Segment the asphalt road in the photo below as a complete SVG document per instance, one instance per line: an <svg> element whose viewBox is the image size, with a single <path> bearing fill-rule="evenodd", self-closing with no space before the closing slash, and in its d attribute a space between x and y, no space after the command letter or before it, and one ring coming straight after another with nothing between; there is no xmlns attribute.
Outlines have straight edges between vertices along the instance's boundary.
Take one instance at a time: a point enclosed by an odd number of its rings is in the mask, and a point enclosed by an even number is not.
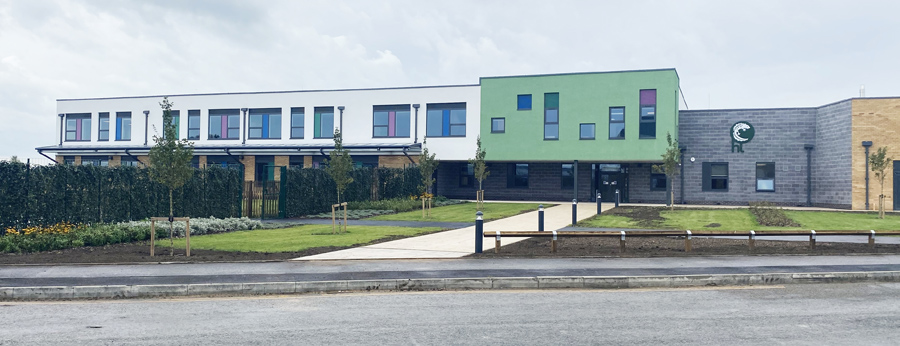
<svg viewBox="0 0 900 346"><path fill-rule="evenodd" d="M774 344L809 345L836 344L895 345L900 333L900 283L879 283L688 289L589 291L499 291L316 295L254 298L188 299L35 303L7 303L0 305L0 345L91 344L191 345L284 344L333 345L364 344L458 345L661 344L770 345Z"/></svg>

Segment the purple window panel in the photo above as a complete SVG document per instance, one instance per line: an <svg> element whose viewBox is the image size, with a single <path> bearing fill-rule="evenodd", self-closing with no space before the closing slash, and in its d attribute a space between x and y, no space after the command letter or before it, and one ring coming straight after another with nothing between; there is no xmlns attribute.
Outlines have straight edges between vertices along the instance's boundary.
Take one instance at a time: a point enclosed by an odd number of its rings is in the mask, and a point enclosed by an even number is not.
<svg viewBox="0 0 900 346"><path fill-rule="evenodd" d="M655 105L656 103L656 90L654 89L652 90L641 90L640 93L640 104L643 105Z"/></svg>
<svg viewBox="0 0 900 346"><path fill-rule="evenodd" d="M222 116L221 119L221 134L222 132L221 138L228 138L228 123L227 125L228 120L228 116Z"/></svg>
<svg viewBox="0 0 900 346"><path fill-rule="evenodd" d="M396 115L394 111L390 111L392 112L389 112L389 121L388 136L390 137L394 137L395 135L395 119Z"/></svg>
<svg viewBox="0 0 900 346"><path fill-rule="evenodd" d="M81 136L82 132L82 119L76 119L76 131L75 136L76 134L75 140L82 140Z"/></svg>

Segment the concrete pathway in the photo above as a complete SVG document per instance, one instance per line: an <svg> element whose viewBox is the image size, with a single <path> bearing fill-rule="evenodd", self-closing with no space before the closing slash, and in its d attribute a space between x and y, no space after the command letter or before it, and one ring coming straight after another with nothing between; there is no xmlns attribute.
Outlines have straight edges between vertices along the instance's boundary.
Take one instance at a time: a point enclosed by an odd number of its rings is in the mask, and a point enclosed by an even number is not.
<svg viewBox="0 0 900 346"><path fill-rule="evenodd" d="M461 228L474 225L474 216L473 218L473 222L446 222L424 221L399 221L377 220L348 220L348 225L371 226L411 227L424 227L457 228ZM332 219L293 219L291 223L318 225L332 225Z"/></svg>
<svg viewBox="0 0 900 346"><path fill-rule="evenodd" d="M418 259L441 258L458 258L474 253L475 243L475 226L469 226L452 230L377 244L294 259L302 261L319 260L380 259ZM484 223L484 231L537 231L538 211L528 213ZM572 203L564 204L545 209L545 231L558 230L571 224ZM583 220L596 215L596 203L578 203L577 220ZM503 237L503 244L505 245L521 241L528 238L521 238ZM495 242L490 238L486 238L482 247L486 251L493 248ZM613 203L603 203L603 210L613 209Z"/></svg>

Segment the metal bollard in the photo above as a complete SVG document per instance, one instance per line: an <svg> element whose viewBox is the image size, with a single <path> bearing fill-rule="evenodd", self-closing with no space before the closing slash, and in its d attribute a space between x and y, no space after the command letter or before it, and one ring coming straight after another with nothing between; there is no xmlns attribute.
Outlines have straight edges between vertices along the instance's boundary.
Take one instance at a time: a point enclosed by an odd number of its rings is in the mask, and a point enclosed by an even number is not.
<svg viewBox="0 0 900 346"><path fill-rule="evenodd" d="M870 232L868 240L868 244L870 248L874 248L875 244L875 232L874 230L870 230Z"/></svg>
<svg viewBox="0 0 900 346"><path fill-rule="evenodd" d="M748 243L749 252L753 253L755 246L755 231L751 230L750 233Z"/></svg>
<svg viewBox="0 0 900 346"><path fill-rule="evenodd" d="M690 230L686 230L685 245L685 252L692 252L692 233Z"/></svg>
<svg viewBox="0 0 900 346"><path fill-rule="evenodd" d="M572 226L575 226L577 222L577 199L573 199L572 202Z"/></svg>
<svg viewBox="0 0 900 346"><path fill-rule="evenodd" d="M597 195L596 199L597 209L597 215L601 215L602 203L601 193L598 192Z"/></svg>
<svg viewBox="0 0 900 346"><path fill-rule="evenodd" d="M480 211L476 212L475 231L475 253L482 253L483 243L483 236L484 238L483 229L483 213Z"/></svg>
<svg viewBox="0 0 900 346"><path fill-rule="evenodd" d="M810 250L813 251L815 250L816 246L816 234L815 230L811 230L810 239Z"/></svg>
<svg viewBox="0 0 900 346"><path fill-rule="evenodd" d="M495 253L499 253L500 252L501 242L501 233L500 231L496 231L495 248Z"/></svg>
<svg viewBox="0 0 900 346"><path fill-rule="evenodd" d="M551 250L551 253L553 253L557 252L557 231L553 230L555 231L552 231Z"/></svg>
<svg viewBox="0 0 900 346"><path fill-rule="evenodd" d="M626 235L625 231L620 231L621 235L620 242L620 252L623 253L626 251L626 241L625 239Z"/></svg>
<svg viewBox="0 0 900 346"><path fill-rule="evenodd" d="M544 229L544 209L543 204L539 205L538 216L538 231L543 233Z"/></svg>
<svg viewBox="0 0 900 346"><path fill-rule="evenodd" d="M620 199L620 194L619 189L616 189L615 194L615 207L619 207Z"/></svg>

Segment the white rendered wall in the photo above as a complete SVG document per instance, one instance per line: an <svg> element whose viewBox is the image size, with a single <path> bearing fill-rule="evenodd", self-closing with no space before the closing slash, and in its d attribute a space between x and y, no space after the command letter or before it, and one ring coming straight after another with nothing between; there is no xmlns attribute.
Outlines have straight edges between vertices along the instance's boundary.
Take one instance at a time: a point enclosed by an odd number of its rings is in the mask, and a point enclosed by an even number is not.
<svg viewBox="0 0 900 346"><path fill-rule="evenodd" d="M384 89L248 93L170 96L169 100L174 103L173 110L180 111L180 128L179 138L186 138L188 129L188 110L201 110L200 139L194 141L196 146L241 146L242 139L208 139L209 109L282 108L281 139L246 139L247 145L287 145L294 144L317 145L333 145L333 139L314 139L314 107L334 107L334 123L337 128L340 123L340 112L336 107L344 105L343 122L344 145L412 143L416 133L416 109L410 108L410 136L406 138L373 138L373 105L420 104L418 115L418 142L425 140L427 103L466 103L466 137L428 137L427 148L440 160L467 160L474 155L477 137L480 132L480 87L476 85L467 86L423 87ZM63 142L63 147L110 146L140 147L144 145L145 122L143 110L149 110L148 147L153 145L152 136L162 132L162 111L159 104L163 97L130 97L124 98L68 100L58 100L56 113L92 113L90 142ZM130 111L132 115L132 137L130 141L115 141L116 112ZM304 139L290 139L291 107L305 107ZM99 112L110 112L110 141L98 141ZM61 124L57 116L55 138L59 138ZM240 131L244 135L243 113Z"/></svg>

